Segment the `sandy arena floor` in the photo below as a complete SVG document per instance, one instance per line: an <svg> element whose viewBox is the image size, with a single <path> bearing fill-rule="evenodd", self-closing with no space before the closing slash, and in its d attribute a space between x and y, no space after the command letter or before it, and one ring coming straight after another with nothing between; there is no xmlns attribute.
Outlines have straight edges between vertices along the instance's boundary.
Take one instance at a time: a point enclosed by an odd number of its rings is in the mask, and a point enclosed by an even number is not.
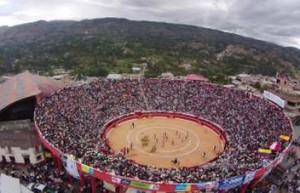
<svg viewBox="0 0 300 193"><path fill-rule="evenodd" d="M218 153L223 151L225 145L217 134L205 126L203 126L194 122L187 120L175 118L153 117L151 118L135 119L124 122L118 125L109 132L107 136L110 146L116 152L120 152L121 148L128 147L131 151L126 155L127 159L133 160L137 163L145 165L150 165L162 168L167 168L188 167L205 164L216 157ZM142 145L142 138L147 139L143 141L148 141L147 145ZM171 161L177 159L179 163L175 164ZM206 155L203 157L204 151ZM217 148L214 150L214 145ZM134 122L134 128L132 125ZM130 148L132 144L132 149Z"/></svg>

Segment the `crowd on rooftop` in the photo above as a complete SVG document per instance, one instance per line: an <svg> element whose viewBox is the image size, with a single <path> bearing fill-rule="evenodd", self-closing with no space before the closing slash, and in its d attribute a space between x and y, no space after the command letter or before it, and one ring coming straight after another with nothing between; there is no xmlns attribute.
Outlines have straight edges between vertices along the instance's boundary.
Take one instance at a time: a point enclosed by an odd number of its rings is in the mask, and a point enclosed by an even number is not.
<svg viewBox="0 0 300 193"><path fill-rule="evenodd" d="M211 181L244 174L246 171L258 169L277 155L273 154L267 158L262 158L258 152L258 148L268 148L273 142L278 141L279 135L290 135L292 131L290 123L280 108L261 98L246 92L230 89L197 81L161 79L124 79L120 80L100 79L91 83L65 88L44 99L35 110L35 120L44 138L55 147L67 154L72 154L83 163L102 170L118 175L156 182L168 181L177 182L188 182L193 183L201 181ZM102 131L103 125L119 116L138 111L154 111L175 112L192 114L211 121L221 126L227 134L229 139L225 151L219 155L218 159L205 165L187 168L183 167L178 170L174 169L156 168L152 166L140 165L126 158L121 154L113 154L104 139L99 140L99 135Z"/></svg>

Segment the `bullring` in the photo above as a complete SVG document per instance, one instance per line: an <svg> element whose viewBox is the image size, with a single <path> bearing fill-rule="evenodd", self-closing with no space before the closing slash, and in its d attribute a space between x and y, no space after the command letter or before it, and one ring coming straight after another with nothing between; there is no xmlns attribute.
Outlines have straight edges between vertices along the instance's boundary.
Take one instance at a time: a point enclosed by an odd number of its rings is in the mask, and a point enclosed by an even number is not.
<svg viewBox="0 0 300 193"><path fill-rule="evenodd" d="M35 121L44 139L52 146L65 154L72 154L83 164L117 176L154 182L164 182L193 183L215 181L241 175L258 169L278 157L278 154L273 154L266 159L259 154L258 149L268 147L272 142L277 141L280 135L291 135L292 129L289 119L284 114L280 108L263 99L252 94L196 81L160 79L125 79L119 80L99 79L98 81L73 87L69 87L59 91L44 99L35 112ZM137 164L120 153L116 153L109 145L107 140L99 137L105 124L118 117L137 112L158 112L188 114L207 120L223 129L228 137L227 147L220 154L216 160L203 165L179 168L161 168L153 166Z"/></svg>

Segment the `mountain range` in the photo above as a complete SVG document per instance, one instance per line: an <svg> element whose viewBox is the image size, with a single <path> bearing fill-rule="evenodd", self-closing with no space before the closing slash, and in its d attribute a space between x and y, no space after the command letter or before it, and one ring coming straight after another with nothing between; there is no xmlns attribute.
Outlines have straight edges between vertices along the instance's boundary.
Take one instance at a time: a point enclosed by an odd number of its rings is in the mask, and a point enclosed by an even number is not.
<svg viewBox="0 0 300 193"><path fill-rule="evenodd" d="M206 75L213 81L220 82L224 81L228 75L233 75L239 73L248 73L268 75L274 75L279 70L284 70L294 77L299 75L300 63L300 50L290 47L284 47L271 43L217 30L194 26L159 22L141 21L134 21L117 18L98 19L75 21L39 21L10 27L6 26L0 27L0 74L15 73L25 70L51 75L56 73L58 69L69 70L73 75L84 76L104 76L110 73L131 73L132 67L148 64L144 76L152 77L157 76L164 72L171 72L176 75L184 75L188 73L198 73Z"/></svg>

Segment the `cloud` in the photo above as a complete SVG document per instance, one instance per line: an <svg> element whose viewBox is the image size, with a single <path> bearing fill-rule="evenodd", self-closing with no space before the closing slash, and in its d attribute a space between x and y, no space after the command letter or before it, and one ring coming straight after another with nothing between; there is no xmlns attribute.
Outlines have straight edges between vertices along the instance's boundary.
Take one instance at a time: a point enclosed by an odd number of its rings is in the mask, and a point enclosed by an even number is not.
<svg viewBox="0 0 300 193"><path fill-rule="evenodd" d="M174 0L170 1L164 0L63 0L45 0L41 1L31 0L22 1L16 0L0 0L0 25L13 25L37 20L72 19L76 20L103 17L121 17L138 20L149 20L188 24L218 29L243 35L273 42L283 45L294 46L300 48L300 25L299 21L300 15L300 1L296 0L231 0Z"/></svg>

